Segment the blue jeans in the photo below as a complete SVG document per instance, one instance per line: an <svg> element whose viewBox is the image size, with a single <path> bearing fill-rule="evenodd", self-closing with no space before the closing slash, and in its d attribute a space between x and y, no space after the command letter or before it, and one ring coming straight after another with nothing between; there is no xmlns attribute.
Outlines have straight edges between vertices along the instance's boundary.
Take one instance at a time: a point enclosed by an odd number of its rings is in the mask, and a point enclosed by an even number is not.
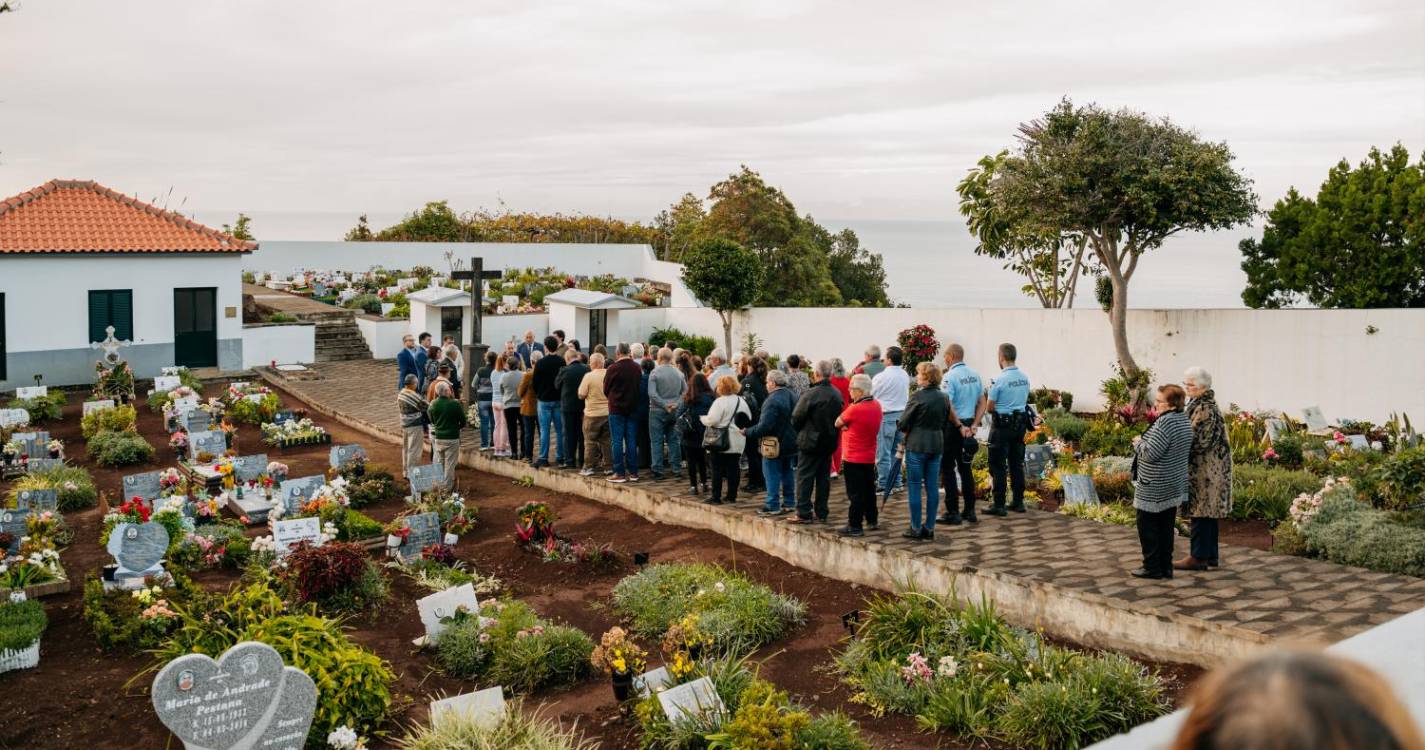
<svg viewBox="0 0 1425 750"><path fill-rule="evenodd" d="M912 530L926 529L933 532L939 504L938 480L942 454L907 452L905 458L908 480L908 502ZM921 505L921 491L923 486L926 494L925 520L922 528Z"/></svg>
<svg viewBox="0 0 1425 750"><path fill-rule="evenodd" d="M783 446L784 450L777 459L762 458L762 463L766 487L766 497L763 510L774 513L780 509L792 510L795 506L795 477L796 453L785 451L789 446Z"/></svg>
<svg viewBox="0 0 1425 750"><path fill-rule="evenodd" d="M893 486L889 483L894 479L894 487L904 486L904 481L898 471L895 477L891 476L893 460L902 435L898 430L898 421L902 413L901 411L884 413L878 437L876 460L878 480L878 491L883 495Z"/></svg>
<svg viewBox="0 0 1425 750"><path fill-rule="evenodd" d="M481 446L483 448L491 447L493 443L494 420L495 418L492 403L491 401L477 401L480 424Z"/></svg>
<svg viewBox="0 0 1425 750"><path fill-rule="evenodd" d="M637 444L637 417L610 413L609 424L612 437L612 458L614 475L637 476L638 459Z"/></svg>
<svg viewBox="0 0 1425 750"><path fill-rule="evenodd" d="M668 463L671 473L678 474L682 473L681 438L676 427L676 419L674 414L658 407L650 407L649 420L650 448L650 463L653 473L662 473L664 465L664 445L667 445Z"/></svg>
<svg viewBox="0 0 1425 750"><path fill-rule="evenodd" d="M537 409L540 437L539 461L548 462L551 433L556 436L556 455L558 463L565 463L566 459L563 436L564 432L561 403L557 401L538 401Z"/></svg>

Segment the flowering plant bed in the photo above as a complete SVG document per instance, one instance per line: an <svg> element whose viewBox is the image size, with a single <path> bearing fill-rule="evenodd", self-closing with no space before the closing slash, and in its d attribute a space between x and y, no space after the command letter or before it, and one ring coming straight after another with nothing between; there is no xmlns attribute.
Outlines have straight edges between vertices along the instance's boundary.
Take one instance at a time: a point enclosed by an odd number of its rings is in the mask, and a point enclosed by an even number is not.
<svg viewBox="0 0 1425 750"><path fill-rule="evenodd" d="M685 644L719 653L743 654L785 636L806 620L807 606L797 599L780 594L737 573L709 564L668 563L651 566L620 581L613 589L613 609L629 621L634 632L649 638L665 637L671 633Z"/></svg>
<svg viewBox="0 0 1425 750"><path fill-rule="evenodd" d="M500 684L516 694L526 694L544 687L577 683L590 673L593 642L584 632L572 627L553 624L541 619L529 606L517 601L490 601L481 605L478 613L459 612L445 621L447 627L435 640L437 656L443 668L452 675L464 679L479 679L490 684Z"/></svg>
<svg viewBox="0 0 1425 750"><path fill-rule="evenodd" d="M308 417L279 424L263 423L261 427L264 443L270 446L284 448L307 445L317 445L330 444L332 436Z"/></svg>
<svg viewBox="0 0 1425 750"><path fill-rule="evenodd" d="M31 600L16 602L0 600L0 672L34 667L38 665L40 639L48 624L48 619L41 604Z"/></svg>
<svg viewBox="0 0 1425 750"><path fill-rule="evenodd" d="M20 539L16 555L0 555L0 596L8 597L12 592L21 591L30 599L67 592L70 586L67 575L60 561L59 545L69 533L61 517L50 510L28 516L24 536ZM6 538L0 549L7 547L14 540Z"/></svg>

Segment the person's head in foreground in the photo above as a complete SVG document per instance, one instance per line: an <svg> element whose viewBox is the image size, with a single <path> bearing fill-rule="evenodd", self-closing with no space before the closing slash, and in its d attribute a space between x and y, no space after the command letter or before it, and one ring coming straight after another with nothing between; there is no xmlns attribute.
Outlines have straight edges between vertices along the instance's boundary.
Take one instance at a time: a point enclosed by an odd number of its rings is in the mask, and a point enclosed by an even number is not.
<svg viewBox="0 0 1425 750"><path fill-rule="evenodd" d="M1203 678L1193 690L1190 711L1171 750L1425 750L1425 743L1408 712L1381 677L1360 663L1320 653L1287 650L1275 651L1215 671Z"/></svg>

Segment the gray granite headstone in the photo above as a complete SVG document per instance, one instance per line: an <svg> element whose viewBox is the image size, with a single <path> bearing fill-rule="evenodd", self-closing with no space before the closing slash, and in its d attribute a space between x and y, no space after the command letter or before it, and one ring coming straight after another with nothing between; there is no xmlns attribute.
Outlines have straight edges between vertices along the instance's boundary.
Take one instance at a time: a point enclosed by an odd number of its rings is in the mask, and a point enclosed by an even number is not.
<svg viewBox="0 0 1425 750"><path fill-rule="evenodd" d="M1319 406L1312 406L1303 409L1303 416L1309 432L1323 432L1327 431L1331 428Z"/></svg>
<svg viewBox="0 0 1425 750"><path fill-rule="evenodd" d="M125 500L135 497L140 497L146 500L152 500L158 498L161 494L161 478L164 472L158 471L154 471L123 476L122 480L123 490L123 496Z"/></svg>
<svg viewBox="0 0 1425 750"><path fill-rule="evenodd" d="M12 554L18 551L20 544L20 539L27 534L27 520L32 511L28 509L0 509L0 532L10 533L12 540L6 548L6 552Z"/></svg>
<svg viewBox="0 0 1425 750"><path fill-rule="evenodd" d="M434 487L441 477L441 468L433 464L414 466L407 471L407 477L413 495L418 496L422 493L429 491Z"/></svg>
<svg viewBox="0 0 1425 750"><path fill-rule="evenodd" d="M411 532L396 550L398 556L403 559L414 559L420 556L424 547L440 543L441 539L439 515L435 513L420 513L408 516L404 519L406 527L410 528Z"/></svg>
<svg viewBox="0 0 1425 750"><path fill-rule="evenodd" d="M233 461L234 467L234 473L238 481L244 482L257 480L264 474L269 461L267 453L236 457Z"/></svg>
<svg viewBox="0 0 1425 750"><path fill-rule="evenodd" d="M45 457L35 457L30 459L27 470L31 473L39 473L49 471L63 466L63 460Z"/></svg>
<svg viewBox="0 0 1425 750"><path fill-rule="evenodd" d="M50 438L48 431L36 431L34 432L16 433L12 434L11 439L21 444L23 454L30 458L48 458L48 443Z"/></svg>
<svg viewBox="0 0 1425 750"><path fill-rule="evenodd" d="M348 444L344 445L335 445L331 447L329 455L329 466L339 469L354 461L364 461L367 456L365 448L358 444Z"/></svg>
<svg viewBox="0 0 1425 750"><path fill-rule="evenodd" d="M1052 450L1048 445L1037 444L1025 446L1024 472L1026 479L1033 479L1042 477L1046 468L1053 462L1054 458Z"/></svg>
<svg viewBox="0 0 1425 750"><path fill-rule="evenodd" d="M226 451L226 438L222 431L198 431L189 433L191 459L196 461L198 455L205 452L210 453L215 457L222 456Z"/></svg>
<svg viewBox="0 0 1425 750"><path fill-rule="evenodd" d="M42 489L25 489L17 492L17 504L20 509L29 509L37 512L46 511L57 511L58 499L58 490L54 488L46 488Z"/></svg>
<svg viewBox="0 0 1425 750"><path fill-rule="evenodd" d="M182 741L188 750L301 750L305 746L317 704L317 690L310 676L295 667L285 666L279 653L267 644L248 640L235 645L215 660L203 654L187 654L168 663L155 678L151 689L152 703L162 723Z"/></svg>
<svg viewBox="0 0 1425 750"><path fill-rule="evenodd" d="M206 410L199 408L195 408L182 412L180 419L181 424L191 433L200 433L208 430L212 423L211 416Z"/></svg>
<svg viewBox="0 0 1425 750"><path fill-rule="evenodd" d="M1265 434L1268 439L1273 441L1286 432L1286 424L1281 418L1268 418L1264 420Z"/></svg>
<svg viewBox="0 0 1425 750"><path fill-rule="evenodd" d="M143 577L161 572L161 564L168 548L169 540L167 531L162 524L151 521L143 524L119 523L111 530L106 549L115 559L119 567L116 577Z"/></svg>
<svg viewBox="0 0 1425 750"><path fill-rule="evenodd" d="M312 475L296 479L290 479L281 483L278 490L278 496L282 502L285 514L290 516L300 511L301 507L311 500L315 494L325 483L325 477L321 475Z"/></svg>
<svg viewBox="0 0 1425 750"><path fill-rule="evenodd" d="M1370 449L1370 444L1367 436L1360 434L1346 435L1348 446L1357 451L1365 451Z"/></svg>
<svg viewBox="0 0 1425 750"><path fill-rule="evenodd" d="M1099 505L1099 499L1091 476L1087 474L1059 474L1063 488L1066 505Z"/></svg>
<svg viewBox="0 0 1425 750"><path fill-rule="evenodd" d="M295 415L293 411L289 410L279 410L274 415L272 423L278 425L288 422L295 421Z"/></svg>
<svg viewBox="0 0 1425 750"><path fill-rule="evenodd" d="M438 730L448 720L453 716L464 716L478 726L487 727L497 725L505 715L507 710L501 685L473 692L433 701L428 709L432 726Z"/></svg>

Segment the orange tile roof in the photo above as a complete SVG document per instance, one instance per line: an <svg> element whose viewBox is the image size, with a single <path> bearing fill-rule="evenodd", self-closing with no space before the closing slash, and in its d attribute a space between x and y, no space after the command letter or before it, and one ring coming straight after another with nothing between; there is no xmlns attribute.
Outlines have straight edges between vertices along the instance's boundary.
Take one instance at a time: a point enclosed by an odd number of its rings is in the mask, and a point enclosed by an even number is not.
<svg viewBox="0 0 1425 750"><path fill-rule="evenodd" d="M245 253L257 249L257 243L241 240L188 219L179 214L156 207L112 190L92 181L54 180L0 202L0 254L55 253Z"/></svg>

